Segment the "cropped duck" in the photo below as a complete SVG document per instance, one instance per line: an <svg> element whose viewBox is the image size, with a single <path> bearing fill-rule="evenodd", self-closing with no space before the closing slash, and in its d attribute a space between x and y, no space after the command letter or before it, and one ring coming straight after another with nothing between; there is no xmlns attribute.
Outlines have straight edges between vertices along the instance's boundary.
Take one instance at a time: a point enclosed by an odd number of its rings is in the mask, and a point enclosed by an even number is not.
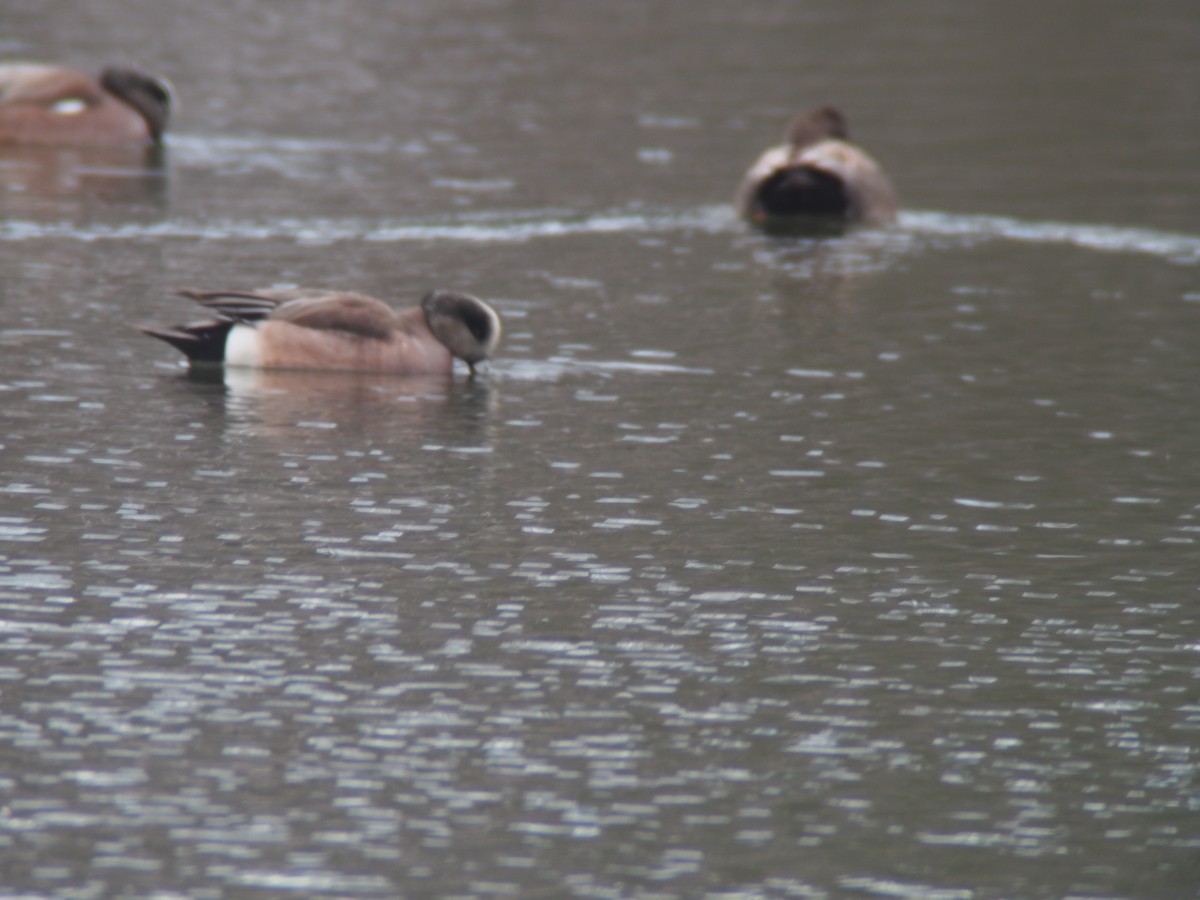
<svg viewBox="0 0 1200 900"><path fill-rule="evenodd" d="M786 227L824 220L878 225L891 221L897 214L897 200L891 183L876 161L850 141L845 117L836 107L825 105L809 110L795 119L788 130L785 144L768 149L746 173L737 192L735 204L740 216L767 228Z"/></svg>
<svg viewBox="0 0 1200 900"><path fill-rule="evenodd" d="M172 100L170 88L165 81L132 68L112 67L103 69L96 79L75 69L39 64L0 65L0 144L156 144L161 142L169 118Z"/></svg>
<svg viewBox="0 0 1200 900"><path fill-rule="evenodd" d="M179 295L192 299L213 314L210 318L179 326L140 325L138 330L171 344L186 355L191 366L216 365L270 369L334 370L408 374L449 374L455 357L465 361L473 375L477 364L493 355L502 333L500 317L488 304L471 295L443 290L430 291L417 307L397 311L382 301L365 295L340 291L301 289L273 289L248 292L233 291L215 292L181 291Z"/></svg>

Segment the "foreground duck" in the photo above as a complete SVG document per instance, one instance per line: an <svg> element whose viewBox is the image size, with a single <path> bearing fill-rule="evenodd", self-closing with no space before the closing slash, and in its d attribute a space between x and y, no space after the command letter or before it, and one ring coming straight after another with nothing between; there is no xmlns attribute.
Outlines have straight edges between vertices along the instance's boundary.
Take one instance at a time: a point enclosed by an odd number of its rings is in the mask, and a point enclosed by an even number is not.
<svg viewBox="0 0 1200 900"><path fill-rule="evenodd" d="M499 316L486 302L466 294L436 289L425 296L418 307L397 311L378 299L350 292L303 289L275 289L249 292L179 292L214 313L209 319L178 326L141 325L138 330L171 344L186 355L191 365L220 365L269 369L336 370L407 374L450 374L456 357L466 362L473 375L477 364L491 357L499 342L502 330Z"/></svg>
<svg viewBox="0 0 1200 900"><path fill-rule="evenodd" d="M740 216L768 228L781 228L825 221L878 225L891 221L897 214L897 200L891 183L878 164L865 152L850 142L845 117L834 106L821 106L805 112L794 120L787 134L787 143L767 150L746 173L738 190L735 205Z"/></svg>
<svg viewBox="0 0 1200 900"><path fill-rule="evenodd" d="M161 142L170 113L172 98L167 82L131 68L108 67L95 78L71 68L37 64L0 65L0 144L156 144Z"/></svg>

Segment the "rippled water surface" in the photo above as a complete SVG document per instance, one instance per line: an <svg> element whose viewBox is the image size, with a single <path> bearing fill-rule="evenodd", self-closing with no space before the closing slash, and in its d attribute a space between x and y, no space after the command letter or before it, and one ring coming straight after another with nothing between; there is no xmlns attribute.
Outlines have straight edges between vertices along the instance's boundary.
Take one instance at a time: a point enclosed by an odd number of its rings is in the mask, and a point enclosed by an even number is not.
<svg viewBox="0 0 1200 900"><path fill-rule="evenodd" d="M75 150L0 152L0 877L6 896L66 897L1182 898L1200 885L1200 460L1200 202L1197 17L1192 3L915 3L899 18L868 2L428 2L46 3L6 2L3 56L96 64L132 59L171 78L181 101L163 159ZM187 318L173 288L279 284L347 287L410 303L435 284L487 296L506 320L503 352L476 380L272 373L196 379L129 323ZM907 209L896 227L819 240L755 236L727 207L740 172L802 106L838 101L858 136L890 169Z"/></svg>

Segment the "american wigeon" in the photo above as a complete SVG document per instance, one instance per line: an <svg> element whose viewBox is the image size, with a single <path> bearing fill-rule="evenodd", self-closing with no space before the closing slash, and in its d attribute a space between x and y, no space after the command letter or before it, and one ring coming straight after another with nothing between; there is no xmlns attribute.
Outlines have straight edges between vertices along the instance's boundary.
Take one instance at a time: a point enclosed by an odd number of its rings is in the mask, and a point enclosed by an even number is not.
<svg viewBox="0 0 1200 900"><path fill-rule="evenodd" d="M161 142L171 109L171 92L167 82L130 68L106 67L96 79L74 69L40 64L12 64L0 66L0 144L155 144Z"/></svg>
<svg viewBox="0 0 1200 900"><path fill-rule="evenodd" d="M489 305L470 295L442 290L431 291L417 307L397 311L378 299L350 292L303 289L274 289L249 292L178 292L215 313L210 319L177 326L136 326L144 333L168 342L184 353L192 366L203 364L278 369L340 370L410 374L450 374L455 356L465 361L474 375L476 364L490 357L498 345L502 330L499 316Z"/></svg>
<svg viewBox="0 0 1200 900"><path fill-rule="evenodd" d="M845 118L836 107L825 105L805 112L794 120L788 131L785 144L767 149L746 173L737 192L735 203L739 216L769 228L821 220L883 225L896 217L897 201L892 185L876 161L850 141Z"/></svg>

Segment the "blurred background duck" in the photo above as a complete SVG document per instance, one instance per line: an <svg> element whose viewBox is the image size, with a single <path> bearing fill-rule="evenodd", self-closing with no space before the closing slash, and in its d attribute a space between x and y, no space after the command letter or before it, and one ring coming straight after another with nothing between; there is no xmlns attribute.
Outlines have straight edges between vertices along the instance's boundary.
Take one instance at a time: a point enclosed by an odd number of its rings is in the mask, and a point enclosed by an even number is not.
<svg viewBox="0 0 1200 900"><path fill-rule="evenodd" d="M897 200L891 183L876 161L850 141L845 117L836 107L825 105L804 112L792 122L784 144L766 150L744 176L736 196L735 205L740 216L767 229L787 229L859 223L877 225L892 221L897 213Z"/></svg>
<svg viewBox="0 0 1200 900"><path fill-rule="evenodd" d="M107 67L95 78L75 69L41 64L21 63L0 65L0 144L80 145L159 144L163 139L172 106L171 89L166 81L131 68Z"/></svg>

